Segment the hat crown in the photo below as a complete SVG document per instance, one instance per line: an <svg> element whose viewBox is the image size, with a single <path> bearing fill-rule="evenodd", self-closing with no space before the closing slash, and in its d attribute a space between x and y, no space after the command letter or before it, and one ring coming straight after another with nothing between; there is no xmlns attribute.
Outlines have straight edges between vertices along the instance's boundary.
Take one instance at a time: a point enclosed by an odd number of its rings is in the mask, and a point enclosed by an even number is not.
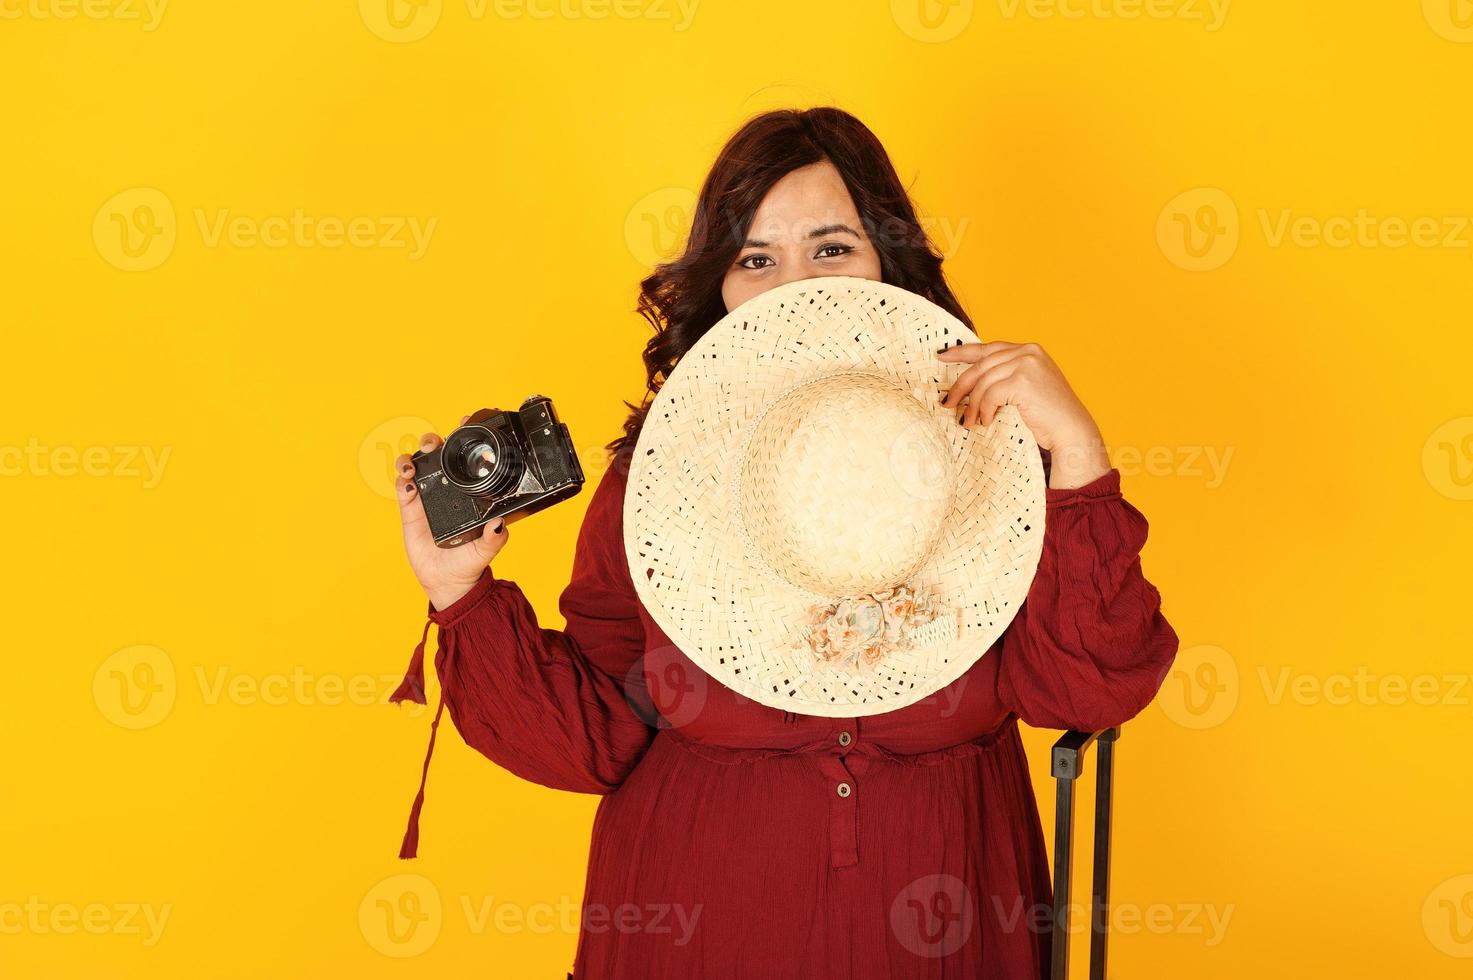
<svg viewBox="0 0 1473 980"><path fill-rule="evenodd" d="M782 580L826 600L872 592L900 585L928 560L942 536L953 505L957 467L949 444L939 430L934 410L926 408L911 391L889 376L863 370L846 370L823 375L796 385L774 400L753 421L737 468L740 498L739 516L753 551Z"/></svg>

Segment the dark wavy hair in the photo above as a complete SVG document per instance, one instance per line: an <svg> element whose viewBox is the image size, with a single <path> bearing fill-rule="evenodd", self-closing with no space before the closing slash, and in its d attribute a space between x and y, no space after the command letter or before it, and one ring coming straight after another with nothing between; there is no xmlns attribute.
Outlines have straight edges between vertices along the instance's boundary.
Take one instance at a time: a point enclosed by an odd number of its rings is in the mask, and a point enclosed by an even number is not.
<svg viewBox="0 0 1473 980"><path fill-rule="evenodd" d="M882 281L921 295L972 326L942 275L942 258L920 226L908 194L879 140L856 116L834 107L770 111L749 119L726 143L705 179L697 201L684 253L658 266L642 283L637 310L655 329L642 354L648 375L647 389L640 405L624 402L631 411L621 436L606 445L612 460L634 447L653 398L683 356L726 312L721 291L725 275L738 256L756 209L773 185L793 170L826 160L837 168L880 260Z"/></svg>

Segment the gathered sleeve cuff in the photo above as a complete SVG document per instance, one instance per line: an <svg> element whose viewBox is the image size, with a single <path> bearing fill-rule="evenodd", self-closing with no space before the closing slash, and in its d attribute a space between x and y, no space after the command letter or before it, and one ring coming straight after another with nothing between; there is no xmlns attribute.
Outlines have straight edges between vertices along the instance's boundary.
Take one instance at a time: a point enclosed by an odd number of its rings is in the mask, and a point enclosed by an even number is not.
<svg viewBox="0 0 1473 980"><path fill-rule="evenodd" d="M1144 577L1140 556L1149 531L1145 517L1122 496L1119 469L1113 469L1077 489L1046 489L1046 518L1042 557L1025 602L1001 638L998 688L1000 699L1026 723L1038 727L1096 731L1123 723L1138 714L1156 695L1175 656L1179 638L1162 613L1160 592Z"/></svg>
<svg viewBox="0 0 1473 980"><path fill-rule="evenodd" d="M442 610L428 609L425 630L403 682L391 699L425 702L423 672L424 643L431 623L437 627L439 643L434 662L442 690L425 761L426 772L441 712L447 707L457 730L469 745L513 774L552 788L605 794L620 785L642 756L653 736L638 664L643 654L644 628L621 542L624 469L616 465L604 473L589 503L575 549L572 576L558 602L567 624L564 629L545 628L519 585L487 568L469 592ZM412 857L416 851L424 772L400 856Z"/></svg>

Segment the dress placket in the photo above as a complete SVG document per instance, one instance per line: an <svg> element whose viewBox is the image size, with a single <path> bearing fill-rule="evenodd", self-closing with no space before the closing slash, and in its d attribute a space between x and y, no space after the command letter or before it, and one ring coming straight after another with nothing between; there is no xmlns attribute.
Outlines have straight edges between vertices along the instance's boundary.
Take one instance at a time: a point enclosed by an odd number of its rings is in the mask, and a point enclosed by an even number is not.
<svg viewBox="0 0 1473 980"><path fill-rule="evenodd" d="M828 784L829 807L830 866L834 868L848 867L859 864L858 843L858 818L859 792L855 767L850 765L849 754L859 742L858 718L838 718L833 720L830 732L830 745L819 754L819 768Z"/></svg>

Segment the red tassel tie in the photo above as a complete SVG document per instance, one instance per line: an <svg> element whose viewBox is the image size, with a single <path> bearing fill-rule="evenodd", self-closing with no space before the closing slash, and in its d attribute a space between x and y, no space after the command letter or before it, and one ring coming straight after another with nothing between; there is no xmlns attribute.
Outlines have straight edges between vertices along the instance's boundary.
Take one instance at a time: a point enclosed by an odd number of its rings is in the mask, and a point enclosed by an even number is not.
<svg viewBox="0 0 1473 980"><path fill-rule="evenodd" d="M400 859L409 859L417 857L420 817L424 801L428 769L433 752L438 728L445 705L445 692L442 684L438 705L432 724L418 791L413 803L399 854ZM424 649L431 621L427 620L421 639L415 648L405 677L389 700L394 703L409 700L419 704L425 704Z"/></svg>
<svg viewBox="0 0 1473 980"><path fill-rule="evenodd" d="M424 653L428 632L432 621L427 618L421 638L415 648L404 678L390 698L390 703L400 703L406 699L422 705L426 704L424 670Z"/></svg>

